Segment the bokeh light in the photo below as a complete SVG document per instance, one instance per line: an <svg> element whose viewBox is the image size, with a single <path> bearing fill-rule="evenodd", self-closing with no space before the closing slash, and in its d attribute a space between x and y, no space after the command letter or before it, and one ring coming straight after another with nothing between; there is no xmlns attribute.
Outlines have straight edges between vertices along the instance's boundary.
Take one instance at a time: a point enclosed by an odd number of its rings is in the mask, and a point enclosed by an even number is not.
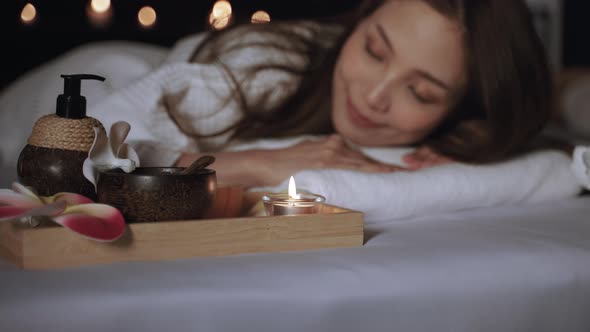
<svg viewBox="0 0 590 332"><path fill-rule="evenodd" d="M86 13L89 21L91 25L98 28L102 28L107 26L111 23L113 11L111 5L111 0L91 0L88 5L86 9Z"/></svg>
<svg viewBox="0 0 590 332"><path fill-rule="evenodd" d="M157 17L156 11L150 6L143 6L139 11L137 16L138 18L139 23L144 27L150 27L154 25L156 21Z"/></svg>
<svg viewBox="0 0 590 332"><path fill-rule="evenodd" d="M271 19L269 14L267 12L260 10L255 12L254 12L252 16L251 17L251 23L257 24L260 23L266 23L270 22Z"/></svg>
<svg viewBox="0 0 590 332"><path fill-rule="evenodd" d="M220 0L215 3L209 16L209 22L212 27L218 30L227 27L231 19L232 13L232 8L229 2L224 0Z"/></svg>
<svg viewBox="0 0 590 332"><path fill-rule="evenodd" d="M97 13L103 13L109 10L111 5L111 1L109 0L91 0L91 4L90 4L93 11Z"/></svg>
<svg viewBox="0 0 590 332"><path fill-rule="evenodd" d="M27 24L32 23L35 19L37 15L37 13L36 9L34 5L30 3L27 3L23 8L20 15L22 22L26 23Z"/></svg>

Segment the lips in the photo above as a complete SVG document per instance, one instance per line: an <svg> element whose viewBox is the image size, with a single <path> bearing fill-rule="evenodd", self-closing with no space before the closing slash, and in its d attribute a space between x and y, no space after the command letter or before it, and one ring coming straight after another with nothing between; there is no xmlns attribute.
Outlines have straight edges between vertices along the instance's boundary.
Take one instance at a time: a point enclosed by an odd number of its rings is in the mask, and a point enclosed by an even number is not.
<svg viewBox="0 0 590 332"><path fill-rule="evenodd" d="M349 118L352 123L358 127L365 128L376 128L382 126L370 120L361 114L355 106L354 106L349 98L347 98L347 110Z"/></svg>

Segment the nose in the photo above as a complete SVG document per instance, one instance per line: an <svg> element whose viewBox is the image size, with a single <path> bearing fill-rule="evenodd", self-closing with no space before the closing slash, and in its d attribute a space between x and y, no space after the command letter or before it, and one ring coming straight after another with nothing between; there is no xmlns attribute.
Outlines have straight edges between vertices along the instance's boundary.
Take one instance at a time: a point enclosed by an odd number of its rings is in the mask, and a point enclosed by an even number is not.
<svg viewBox="0 0 590 332"><path fill-rule="evenodd" d="M375 83L369 91L367 100L369 108L377 112L384 113L389 109L390 103L390 95L389 91L390 89L389 85L387 81L383 80Z"/></svg>

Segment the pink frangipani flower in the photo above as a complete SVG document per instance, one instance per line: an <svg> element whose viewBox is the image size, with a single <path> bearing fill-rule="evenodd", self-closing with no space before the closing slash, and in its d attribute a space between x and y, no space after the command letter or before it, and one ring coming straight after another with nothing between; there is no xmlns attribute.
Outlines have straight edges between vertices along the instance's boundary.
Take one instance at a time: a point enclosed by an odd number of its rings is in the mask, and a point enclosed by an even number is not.
<svg viewBox="0 0 590 332"><path fill-rule="evenodd" d="M86 197L75 193L59 193L49 197L39 196L28 188L18 183L13 183L12 190L6 189L0 189L0 222L18 220L22 222L27 222L33 226L38 225L33 217L44 216L48 217L56 223L90 239L103 242L113 242L122 236L125 230L125 221L119 210L109 205L95 203Z"/></svg>

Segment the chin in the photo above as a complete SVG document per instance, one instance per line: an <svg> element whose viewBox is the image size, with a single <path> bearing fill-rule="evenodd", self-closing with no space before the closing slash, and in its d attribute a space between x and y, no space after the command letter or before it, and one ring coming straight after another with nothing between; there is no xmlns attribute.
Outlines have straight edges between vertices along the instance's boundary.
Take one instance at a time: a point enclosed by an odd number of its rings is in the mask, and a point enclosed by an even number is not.
<svg viewBox="0 0 590 332"><path fill-rule="evenodd" d="M345 139L350 142L356 145L366 147L399 147L412 145L416 143L419 139L412 139L401 137L388 137L388 139L384 138L380 139L370 132L366 133L359 133L357 129L351 127L339 129L338 127L335 127L337 133L341 135Z"/></svg>
<svg viewBox="0 0 590 332"><path fill-rule="evenodd" d="M357 135L359 134L353 135L347 133L350 133L345 130L341 131L337 129L336 131L346 140L354 144L359 146L370 147L391 146L393 144L381 143L379 141L375 141L375 139L376 138L363 135Z"/></svg>
<svg viewBox="0 0 590 332"><path fill-rule="evenodd" d="M365 134L359 133L359 129L355 128L350 122L340 121L333 119L333 124L335 132L341 136L346 140L356 145L363 146L380 146L374 143L374 137L369 137Z"/></svg>

